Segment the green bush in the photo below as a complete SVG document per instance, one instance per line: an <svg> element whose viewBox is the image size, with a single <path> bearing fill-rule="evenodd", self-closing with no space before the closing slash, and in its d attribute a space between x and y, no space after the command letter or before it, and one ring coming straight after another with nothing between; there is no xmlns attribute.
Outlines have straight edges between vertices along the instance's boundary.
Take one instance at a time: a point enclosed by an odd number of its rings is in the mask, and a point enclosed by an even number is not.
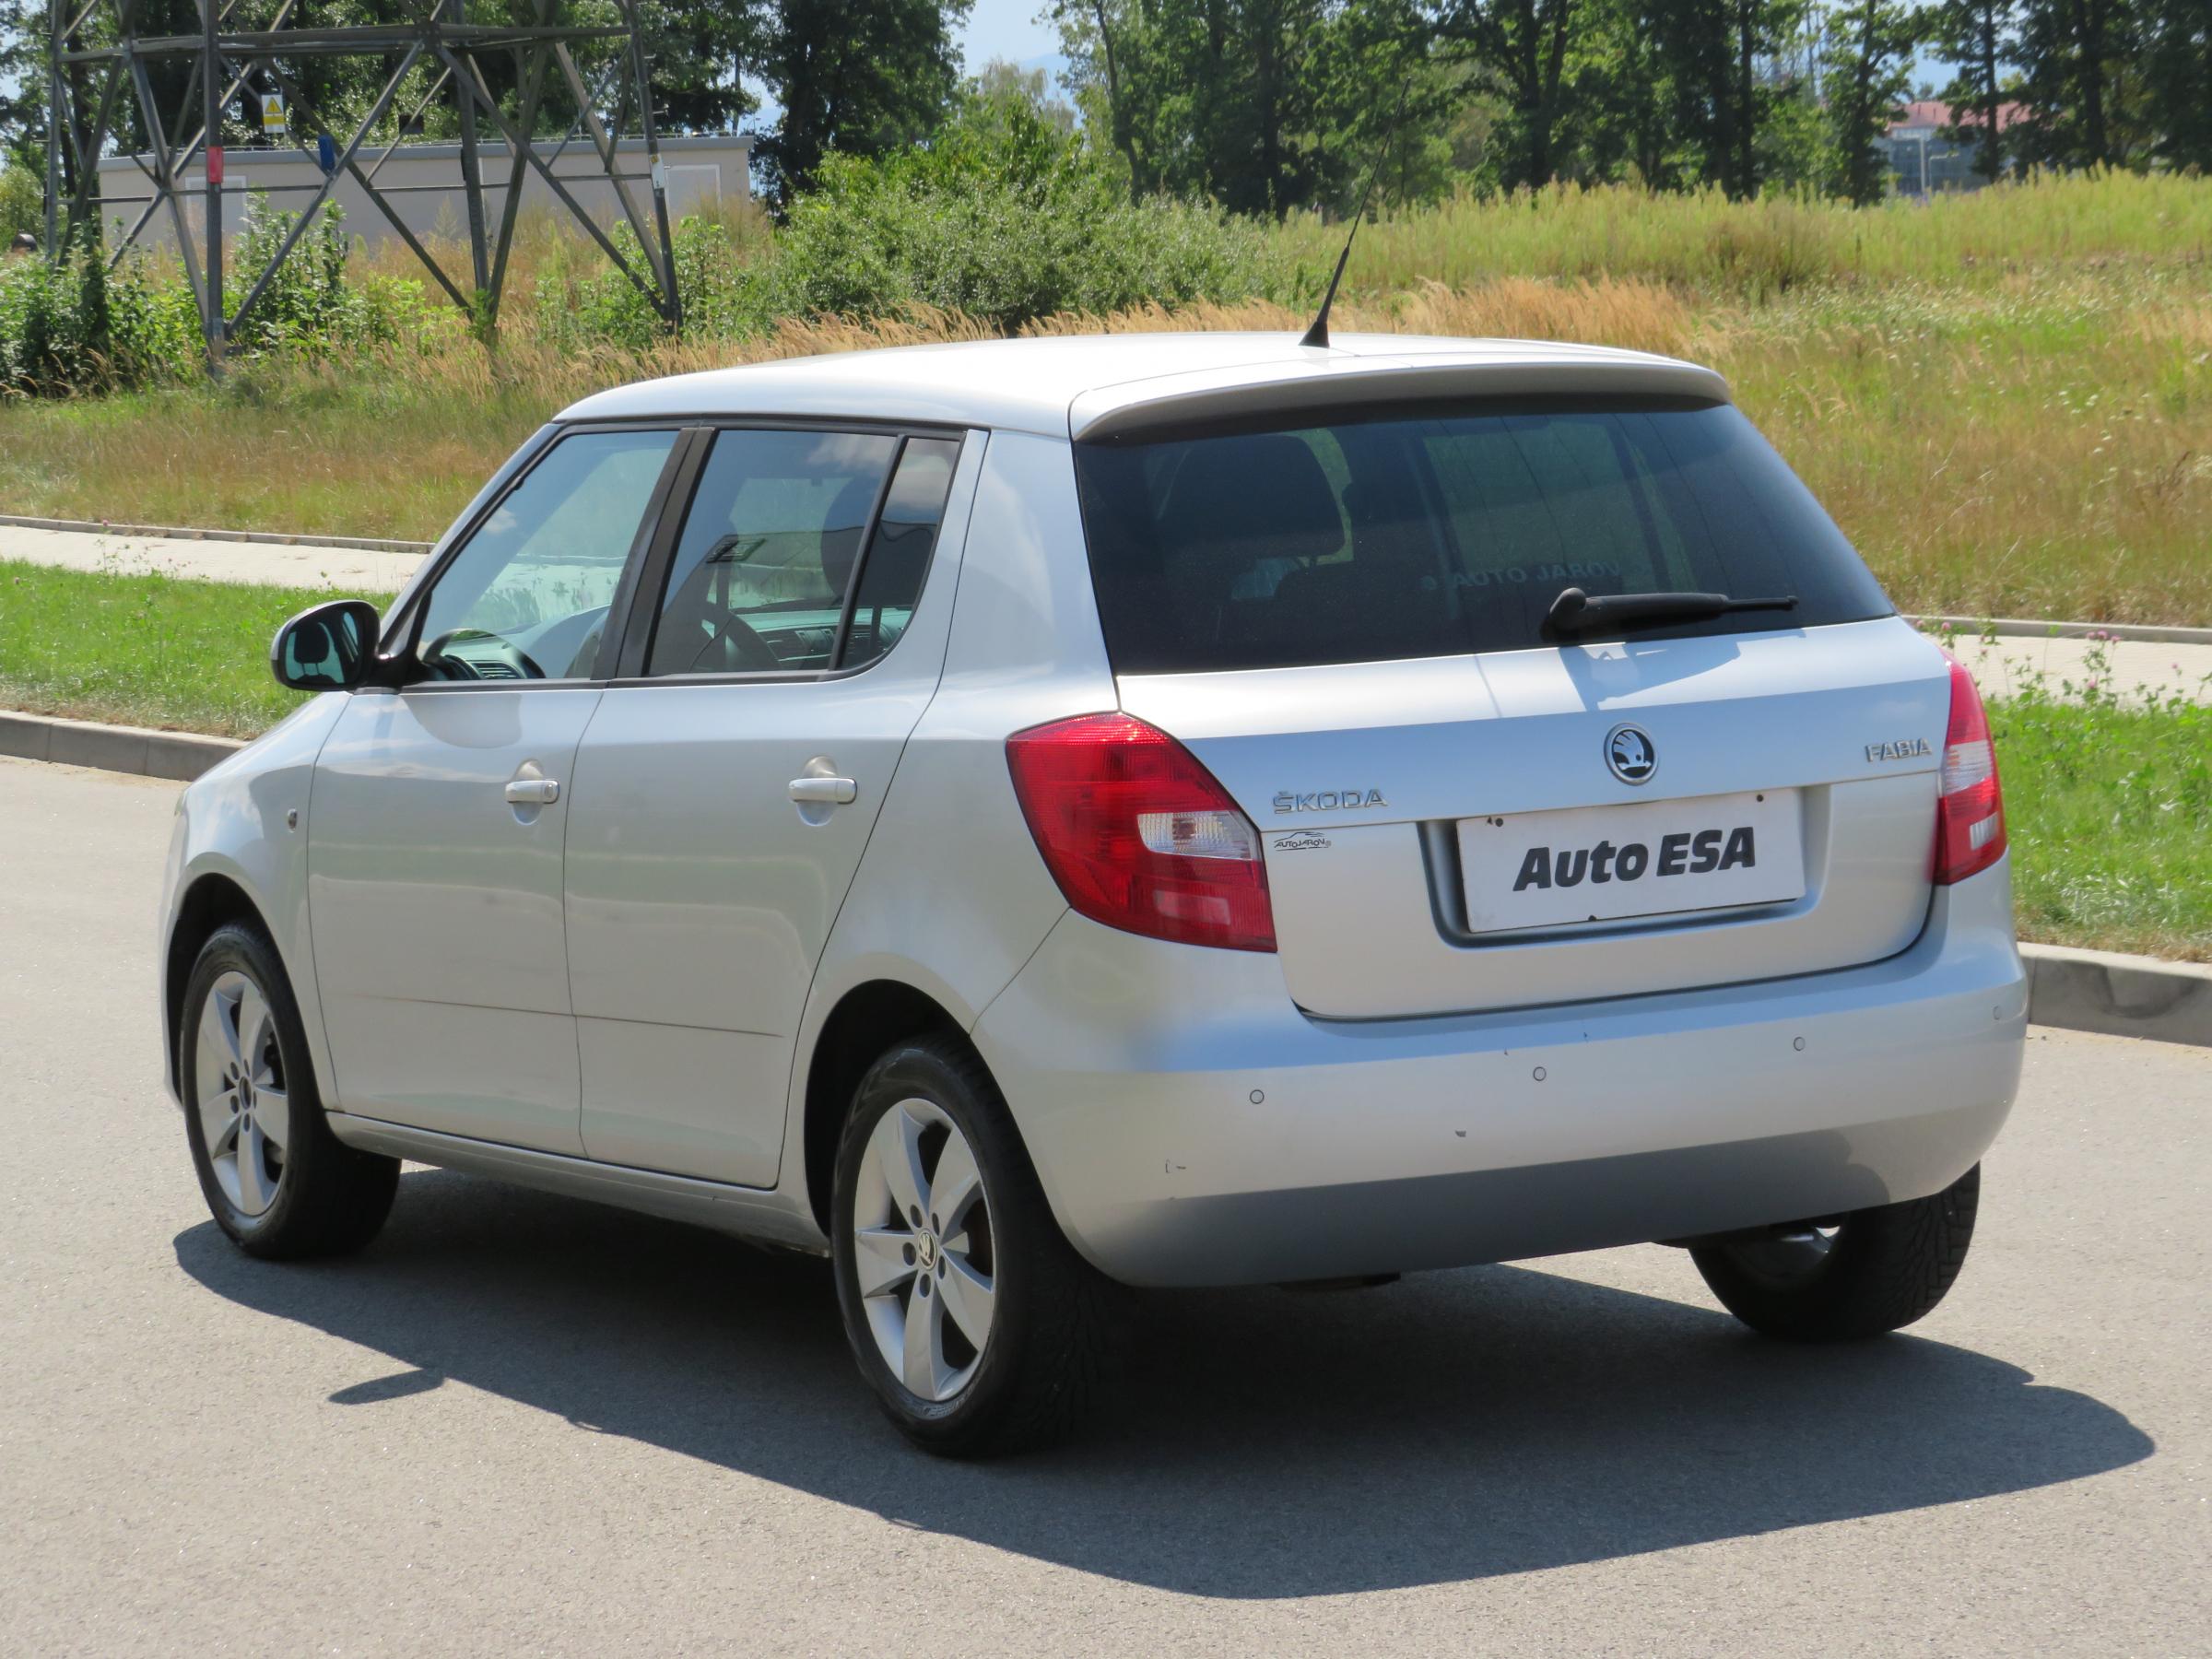
<svg viewBox="0 0 2212 1659"><path fill-rule="evenodd" d="M108 391L175 378L193 370L198 348L198 319L189 290L182 284L149 282L140 261L130 260L110 274L101 250L89 246L53 265L42 259L18 259L0 271L0 395L52 395L88 391Z"/></svg>
<svg viewBox="0 0 2212 1659"><path fill-rule="evenodd" d="M1064 132L1019 95L972 96L956 119L930 143L875 159L836 155L824 160L815 191L794 203L768 282L770 305L779 314L889 315L920 301L1010 328L1063 311L1111 312L1143 302L1233 301L1273 292L1280 277L1262 228L1205 206L1159 198L1133 202L1119 169L1077 133Z"/></svg>
<svg viewBox="0 0 2212 1659"><path fill-rule="evenodd" d="M342 209L330 203L320 209L320 218L300 238L269 286L232 335L232 350L312 357L398 343L431 329L432 304L421 281L372 276L359 284L347 278L352 240L344 229ZM258 196L233 255L236 274L232 305L239 303L268 267L300 217L296 213L272 209Z"/></svg>
<svg viewBox="0 0 2212 1659"><path fill-rule="evenodd" d="M43 195L42 182L29 169L14 162L0 161L0 249L9 246L17 236L26 232L43 238Z"/></svg>
<svg viewBox="0 0 2212 1659"><path fill-rule="evenodd" d="M146 258L135 252L110 273L105 252L89 242L58 264L23 258L0 268L0 394L49 395L135 389L195 378L200 374L204 337L189 283L177 273L153 279ZM350 245L337 207L328 206L232 335L232 352L241 358L312 358L424 339L447 321L421 281L376 276L355 282L347 272ZM236 246L228 298L236 306L267 267L298 215L270 210L259 199Z"/></svg>
<svg viewBox="0 0 2212 1659"><path fill-rule="evenodd" d="M41 259L16 260L0 277L0 388L18 395L62 390L91 380L105 359L105 304L84 305L84 284L70 265L51 265Z"/></svg>
<svg viewBox="0 0 2212 1659"><path fill-rule="evenodd" d="M540 333L569 350L604 345L641 351L665 335L665 324L642 291L623 273L589 255L591 268L581 273L572 262L572 243L556 242L540 267L534 288ZM742 263L724 225L713 220L688 216L672 226L671 241L687 337L726 338L759 332L771 318L758 273ZM650 266L627 220L615 225L609 237L632 269L650 281Z"/></svg>

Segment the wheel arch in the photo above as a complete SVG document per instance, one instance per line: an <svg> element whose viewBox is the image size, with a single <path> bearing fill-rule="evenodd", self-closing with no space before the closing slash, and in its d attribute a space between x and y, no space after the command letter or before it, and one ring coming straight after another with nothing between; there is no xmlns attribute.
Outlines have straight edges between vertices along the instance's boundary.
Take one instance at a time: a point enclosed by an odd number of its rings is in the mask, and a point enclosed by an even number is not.
<svg viewBox="0 0 2212 1659"><path fill-rule="evenodd" d="M162 1004L167 1038L165 1064L171 1091L182 1099L178 1068L183 998L193 967L207 939L222 927L234 923L248 923L274 942L268 919L244 887L232 877L220 871L207 871L194 877L180 900L169 933L163 961ZM274 946L282 962L283 950Z"/></svg>
<svg viewBox="0 0 2212 1659"><path fill-rule="evenodd" d="M870 1065L895 1043L924 1035L944 1035L966 1045L970 1041L959 1021L938 999L903 981L878 978L853 986L841 996L820 1026L809 1053L805 1083L802 1147L806 1194L813 1216L827 1237L830 1229L830 1197L838 1140L855 1089Z"/></svg>

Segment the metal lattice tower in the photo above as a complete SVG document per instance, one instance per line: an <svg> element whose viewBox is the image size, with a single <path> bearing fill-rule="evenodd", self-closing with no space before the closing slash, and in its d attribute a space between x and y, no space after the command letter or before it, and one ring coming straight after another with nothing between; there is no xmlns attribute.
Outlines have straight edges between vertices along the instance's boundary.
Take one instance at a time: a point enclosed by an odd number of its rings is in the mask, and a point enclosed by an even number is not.
<svg viewBox="0 0 2212 1659"><path fill-rule="evenodd" d="M588 25L562 20L566 0L531 0L529 23L469 23L465 0L407 0L405 23L319 27L301 20L302 0L277 0L259 21L243 14L272 0L194 0L201 29L194 34L141 35L136 0L49 0L48 76L53 134L47 147L47 250L60 259L102 213L97 169L126 88L151 143L151 155L134 155L151 191L127 199L142 208L107 255L111 268L165 211L199 311L211 371L344 176L351 179L462 312L487 327L495 326L525 178L531 170L672 329L680 323L665 182L636 0L606 0L618 21ZM325 173L312 193L268 265L226 311L222 197L247 190L224 182L222 112L259 76L280 90L291 113L287 137ZM394 193L442 186L377 184L377 173L400 145L395 137L364 167L361 156L418 63L438 71L401 131L451 89L456 116L474 298L449 274L391 203ZM304 58L353 57L386 63L398 59L359 119L316 109L299 84L296 67ZM644 259L641 271L581 205L570 184L608 183ZM543 155L533 138L550 80L558 76L576 111L566 135ZM607 99L637 112L649 171L623 172ZM481 65L500 53L512 60L519 108L512 117L496 99ZM505 185L485 180L479 134L486 126L504 145ZM149 65L182 65L187 71L172 108L162 108ZM594 172L554 171L580 135L587 139ZM203 192L205 221L197 248L187 226L185 198ZM613 46L589 85L577 56ZM303 128L329 135L335 158L309 146ZM64 191L62 144L75 160L76 188ZM496 232L488 222L486 196L503 189ZM112 39L82 45L88 24ZM187 184L183 171L197 159L204 177ZM631 186L650 184L649 205Z"/></svg>

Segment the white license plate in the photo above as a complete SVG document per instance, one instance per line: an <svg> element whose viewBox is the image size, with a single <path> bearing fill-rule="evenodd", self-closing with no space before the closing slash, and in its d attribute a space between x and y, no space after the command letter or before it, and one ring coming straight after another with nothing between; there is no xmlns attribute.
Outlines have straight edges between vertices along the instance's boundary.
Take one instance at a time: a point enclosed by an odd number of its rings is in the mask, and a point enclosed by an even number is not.
<svg viewBox="0 0 2212 1659"><path fill-rule="evenodd" d="M1798 791L1785 789L1465 819L1458 827L1468 928L1476 932L1516 931L1583 923L1795 900L1806 892Z"/></svg>

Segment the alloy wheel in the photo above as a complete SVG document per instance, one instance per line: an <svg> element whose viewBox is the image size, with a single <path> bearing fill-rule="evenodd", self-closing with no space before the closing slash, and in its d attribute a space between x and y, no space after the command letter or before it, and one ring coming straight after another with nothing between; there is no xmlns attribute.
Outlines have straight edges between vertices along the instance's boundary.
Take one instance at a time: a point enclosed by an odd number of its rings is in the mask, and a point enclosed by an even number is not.
<svg viewBox="0 0 2212 1659"><path fill-rule="evenodd" d="M972 1149L951 1116L929 1100L912 1097L887 1109L872 1132L859 1167L853 1217L853 1262L868 1324L883 1360L907 1391L926 1402L944 1403L959 1394L972 1379L989 1342L995 1304L994 1253L988 1194Z"/></svg>
<svg viewBox="0 0 2212 1659"><path fill-rule="evenodd" d="M282 1180L290 1124L283 1061L272 1009L263 992L245 973L232 969L217 977L201 1008L194 1058L197 1107L205 1147L217 1181L228 1201L244 1217L259 1218L275 1203Z"/></svg>

